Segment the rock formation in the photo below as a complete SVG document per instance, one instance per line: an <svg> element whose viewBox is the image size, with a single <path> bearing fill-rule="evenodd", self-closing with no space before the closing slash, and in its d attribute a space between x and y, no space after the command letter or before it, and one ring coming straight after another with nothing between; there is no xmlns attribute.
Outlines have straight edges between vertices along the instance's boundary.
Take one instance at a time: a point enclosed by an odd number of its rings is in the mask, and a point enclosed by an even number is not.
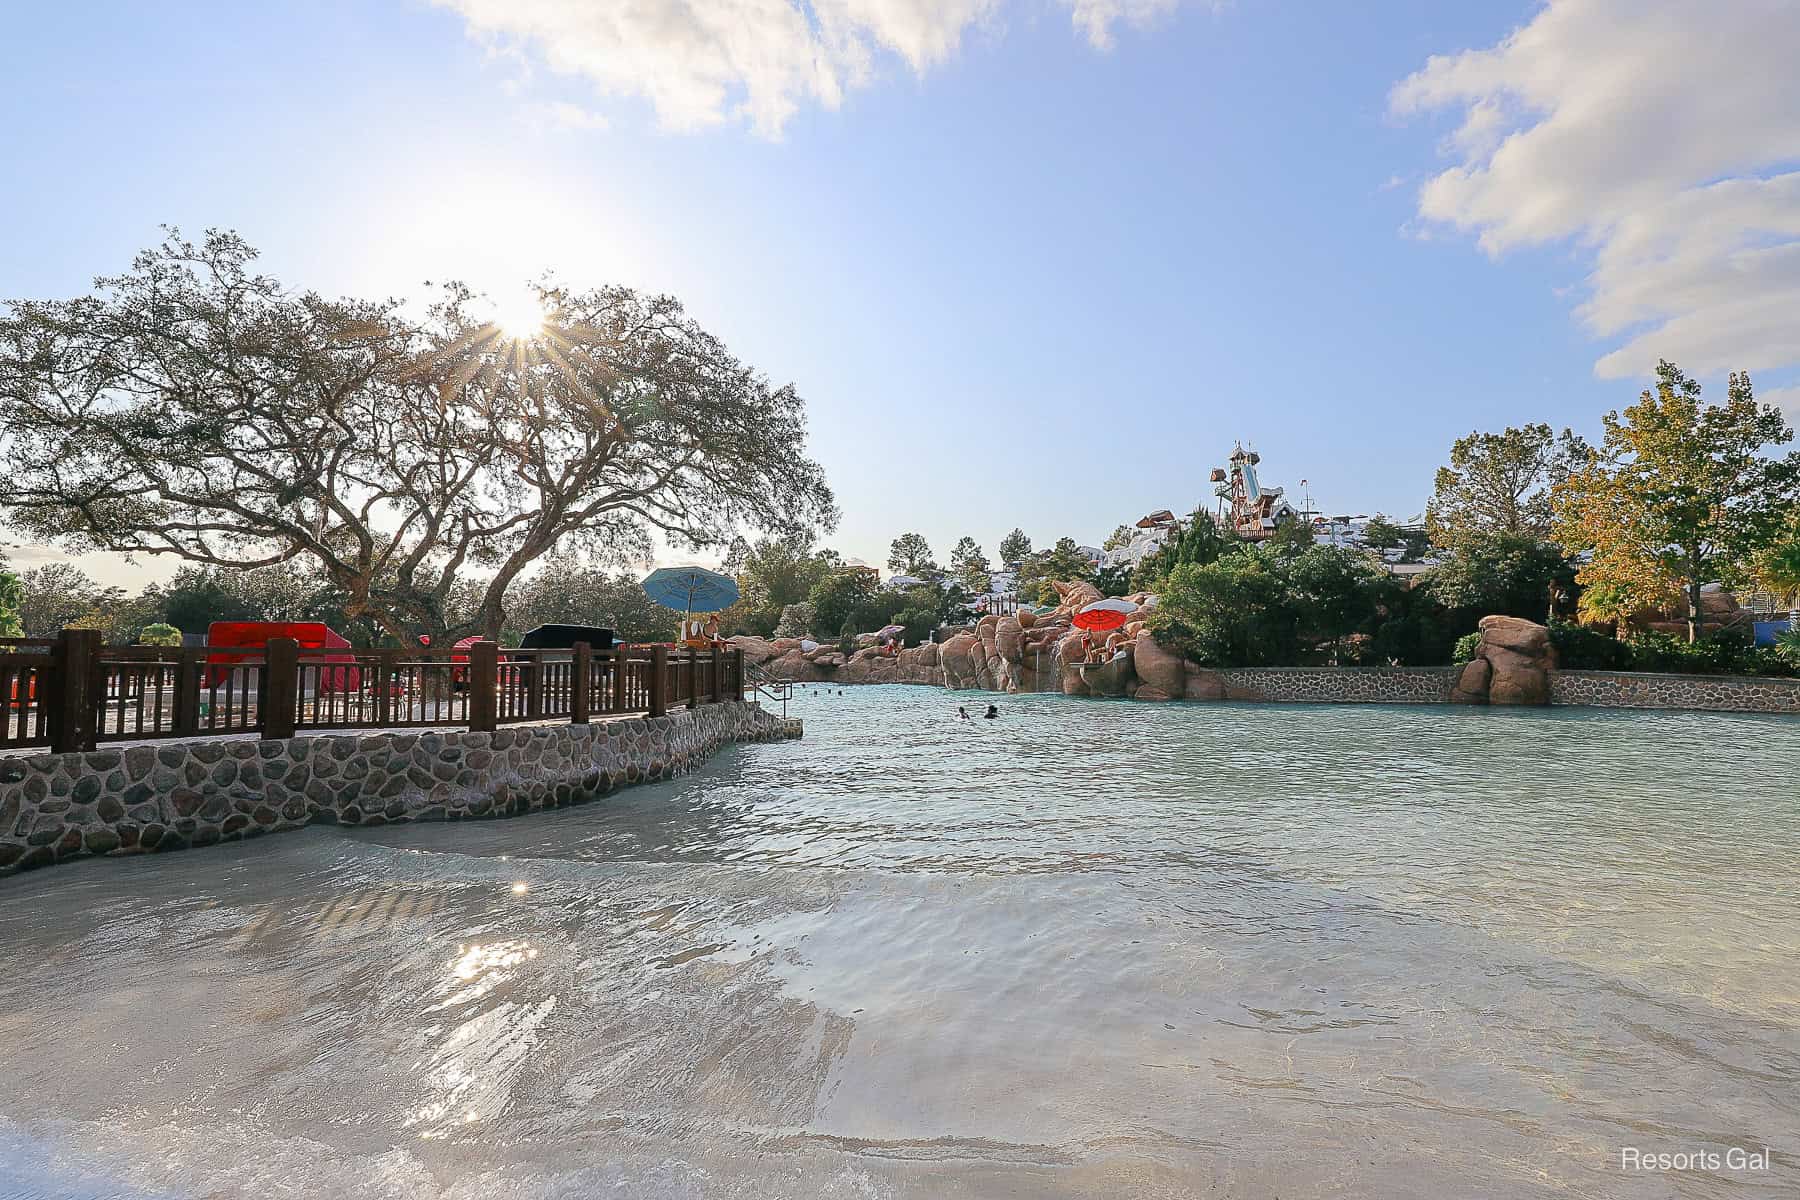
<svg viewBox="0 0 1800 1200"><path fill-rule="evenodd" d="M1479 622L1481 640L1474 657L1463 669L1451 698L1456 704L1543 705L1549 703L1549 672L1555 669L1556 657L1546 626L1516 617L1489 615Z"/></svg>
<svg viewBox="0 0 1800 1200"><path fill-rule="evenodd" d="M1101 596L1091 584L1054 583L1060 603L1048 612L983 616L974 626L951 634L942 642L891 653L870 645L845 656L838 644L742 636L729 640L776 679L802 683L913 683L1002 692L1058 692L1070 696L1115 697L1161 702L1268 699L1255 686L1224 672L1194 664L1158 641L1141 619L1108 634L1089 634L1073 627L1074 613ZM1453 694L1454 703L1538 706L1549 702L1549 673L1556 665L1547 627L1515 617L1489 616L1480 621L1481 643L1474 659L1460 670ZM1144 607L1154 605L1154 597L1140 593L1125 598Z"/></svg>
<svg viewBox="0 0 1800 1200"><path fill-rule="evenodd" d="M1755 614L1741 606L1735 595L1716 583L1703 586L1700 596L1700 631L1703 636L1725 630L1750 628L1755 620ZM1685 595L1663 610L1645 610L1632 615L1626 623L1629 630L1659 632L1685 640L1687 635L1687 601Z"/></svg>

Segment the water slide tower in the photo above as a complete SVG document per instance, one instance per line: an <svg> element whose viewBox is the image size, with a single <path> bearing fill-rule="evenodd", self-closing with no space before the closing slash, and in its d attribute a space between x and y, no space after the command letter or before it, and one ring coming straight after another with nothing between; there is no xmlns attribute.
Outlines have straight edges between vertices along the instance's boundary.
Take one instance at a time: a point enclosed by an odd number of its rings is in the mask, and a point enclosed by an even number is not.
<svg viewBox="0 0 1800 1200"><path fill-rule="evenodd" d="M1283 497L1283 488L1263 488L1258 477L1259 454L1236 443L1229 459L1229 470L1215 467L1210 475L1220 502L1220 524L1248 540L1262 540L1272 536L1280 524L1294 518L1294 509Z"/></svg>

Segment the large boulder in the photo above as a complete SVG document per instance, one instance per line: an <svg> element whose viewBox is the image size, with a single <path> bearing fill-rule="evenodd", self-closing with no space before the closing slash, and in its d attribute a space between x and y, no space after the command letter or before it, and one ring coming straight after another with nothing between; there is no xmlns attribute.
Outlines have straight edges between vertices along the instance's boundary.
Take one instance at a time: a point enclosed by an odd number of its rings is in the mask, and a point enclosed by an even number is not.
<svg viewBox="0 0 1800 1200"><path fill-rule="evenodd" d="M1487 701L1492 669L1487 659L1478 657L1465 664L1451 695L1451 703L1470 704L1481 704Z"/></svg>
<svg viewBox="0 0 1800 1200"><path fill-rule="evenodd" d="M1482 618L1478 624L1482 647L1501 647L1529 657L1541 657L1553 653L1547 627L1522 618L1498 615L1491 615Z"/></svg>
<svg viewBox="0 0 1800 1200"><path fill-rule="evenodd" d="M952 636L939 647L938 655L944 674L945 686L955 689L976 687L975 655L979 653L981 644L979 638L971 633L959 633Z"/></svg>
<svg viewBox="0 0 1800 1200"><path fill-rule="evenodd" d="M1023 628L1017 615L1008 615L1000 618L995 627L995 638L996 650L1001 657L1013 663L1022 662Z"/></svg>
<svg viewBox="0 0 1800 1200"><path fill-rule="evenodd" d="M1083 696L1090 694L1088 688L1081 676L1081 668L1085 645L1081 631L1072 630L1063 634L1052 650L1058 666L1057 685L1064 695Z"/></svg>
<svg viewBox="0 0 1800 1200"><path fill-rule="evenodd" d="M776 657L779 652L774 644L763 638L755 635L736 635L726 640L729 645L743 652L746 664L761 665Z"/></svg>
<svg viewBox="0 0 1800 1200"><path fill-rule="evenodd" d="M1185 684L1184 699L1191 701L1219 701L1227 698L1227 689L1224 680L1213 670L1188 664Z"/></svg>
<svg viewBox="0 0 1800 1200"><path fill-rule="evenodd" d="M1136 683L1130 654L1119 654L1100 665L1080 667L1080 675L1091 695L1121 697L1127 695Z"/></svg>
<svg viewBox="0 0 1800 1200"><path fill-rule="evenodd" d="M801 650L796 648L769 661L765 666L770 675L775 679L790 682L817 682L823 678L822 674Z"/></svg>
<svg viewBox="0 0 1800 1200"><path fill-rule="evenodd" d="M1093 602L1104 598L1103 594L1091 583L1050 581L1051 586L1059 596L1058 610L1073 612Z"/></svg>
<svg viewBox="0 0 1800 1200"><path fill-rule="evenodd" d="M1491 614L1479 621L1480 642L1473 660L1462 669L1452 693L1453 702L1468 704L1541 705L1549 704L1549 672L1555 668L1556 658L1547 627L1521 618Z"/></svg>
<svg viewBox="0 0 1800 1200"><path fill-rule="evenodd" d="M1137 633L1132 645L1132 657L1134 670L1141 684L1135 698L1150 700L1175 700L1185 698L1187 668L1182 658L1159 645L1148 630Z"/></svg>

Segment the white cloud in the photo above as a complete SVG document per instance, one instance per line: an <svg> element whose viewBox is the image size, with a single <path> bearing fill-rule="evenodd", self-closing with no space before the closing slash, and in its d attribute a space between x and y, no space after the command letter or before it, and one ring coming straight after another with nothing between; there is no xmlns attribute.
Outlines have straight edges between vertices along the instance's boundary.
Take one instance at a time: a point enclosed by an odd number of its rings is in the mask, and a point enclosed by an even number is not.
<svg viewBox="0 0 1800 1200"><path fill-rule="evenodd" d="M1800 426L1800 386L1793 386L1774 389L1758 390L1756 395L1759 402L1773 405L1787 417L1791 426Z"/></svg>
<svg viewBox="0 0 1800 1200"><path fill-rule="evenodd" d="M919 74L953 56L971 28L996 25L1008 0L432 0L462 15L471 33L510 51L538 55L554 71L584 78L605 94L648 99L665 128L688 131L740 118L764 135L775 137L803 103L836 108L849 90L868 84L883 58L894 58ZM1053 0L1069 11L1073 25L1097 48L1109 47L1116 24L1144 25L1173 10L1182 0Z"/></svg>
<svg viewBox="0 0 1800 1200"><path fill-rule="evenodd" d="M1800 365L1800 158L1800 11L1791 0L1550 0L1532 21L1493 47L1434 58L1393 90L1390 104L1400 115L1450 107L1463 118L1445 148L1455 162L1420 188L1418 210L1425 221L1476 235L1488 253L1572 239L1593 256L1588 296L1576 314L1593 335L1624 341L1595 364L1601 378L1639 377L1665 357L1696 373Z"/></svg>

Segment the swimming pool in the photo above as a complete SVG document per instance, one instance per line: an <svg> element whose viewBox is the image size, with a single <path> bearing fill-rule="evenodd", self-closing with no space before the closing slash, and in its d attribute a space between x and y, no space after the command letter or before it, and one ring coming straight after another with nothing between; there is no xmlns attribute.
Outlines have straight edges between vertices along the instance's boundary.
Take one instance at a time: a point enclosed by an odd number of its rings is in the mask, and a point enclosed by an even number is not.
<svg viewBox="0 0 1800 1200"><path fill-rule="evenodd" d="M206 851L82 864L0 880L1 1179L29 1196L646 1196L693 1197L1765 1195L1800 1191L1800 728L1792 718L1591 710L1128 704L886 686L801 696L805 741L727 749L699 773L578 808L509 821L354 830L324 827ZM1769 1146L1768 1170L1623 1171L1621 1152ZM956 720L994 699L1000 720Z"/></svg>

